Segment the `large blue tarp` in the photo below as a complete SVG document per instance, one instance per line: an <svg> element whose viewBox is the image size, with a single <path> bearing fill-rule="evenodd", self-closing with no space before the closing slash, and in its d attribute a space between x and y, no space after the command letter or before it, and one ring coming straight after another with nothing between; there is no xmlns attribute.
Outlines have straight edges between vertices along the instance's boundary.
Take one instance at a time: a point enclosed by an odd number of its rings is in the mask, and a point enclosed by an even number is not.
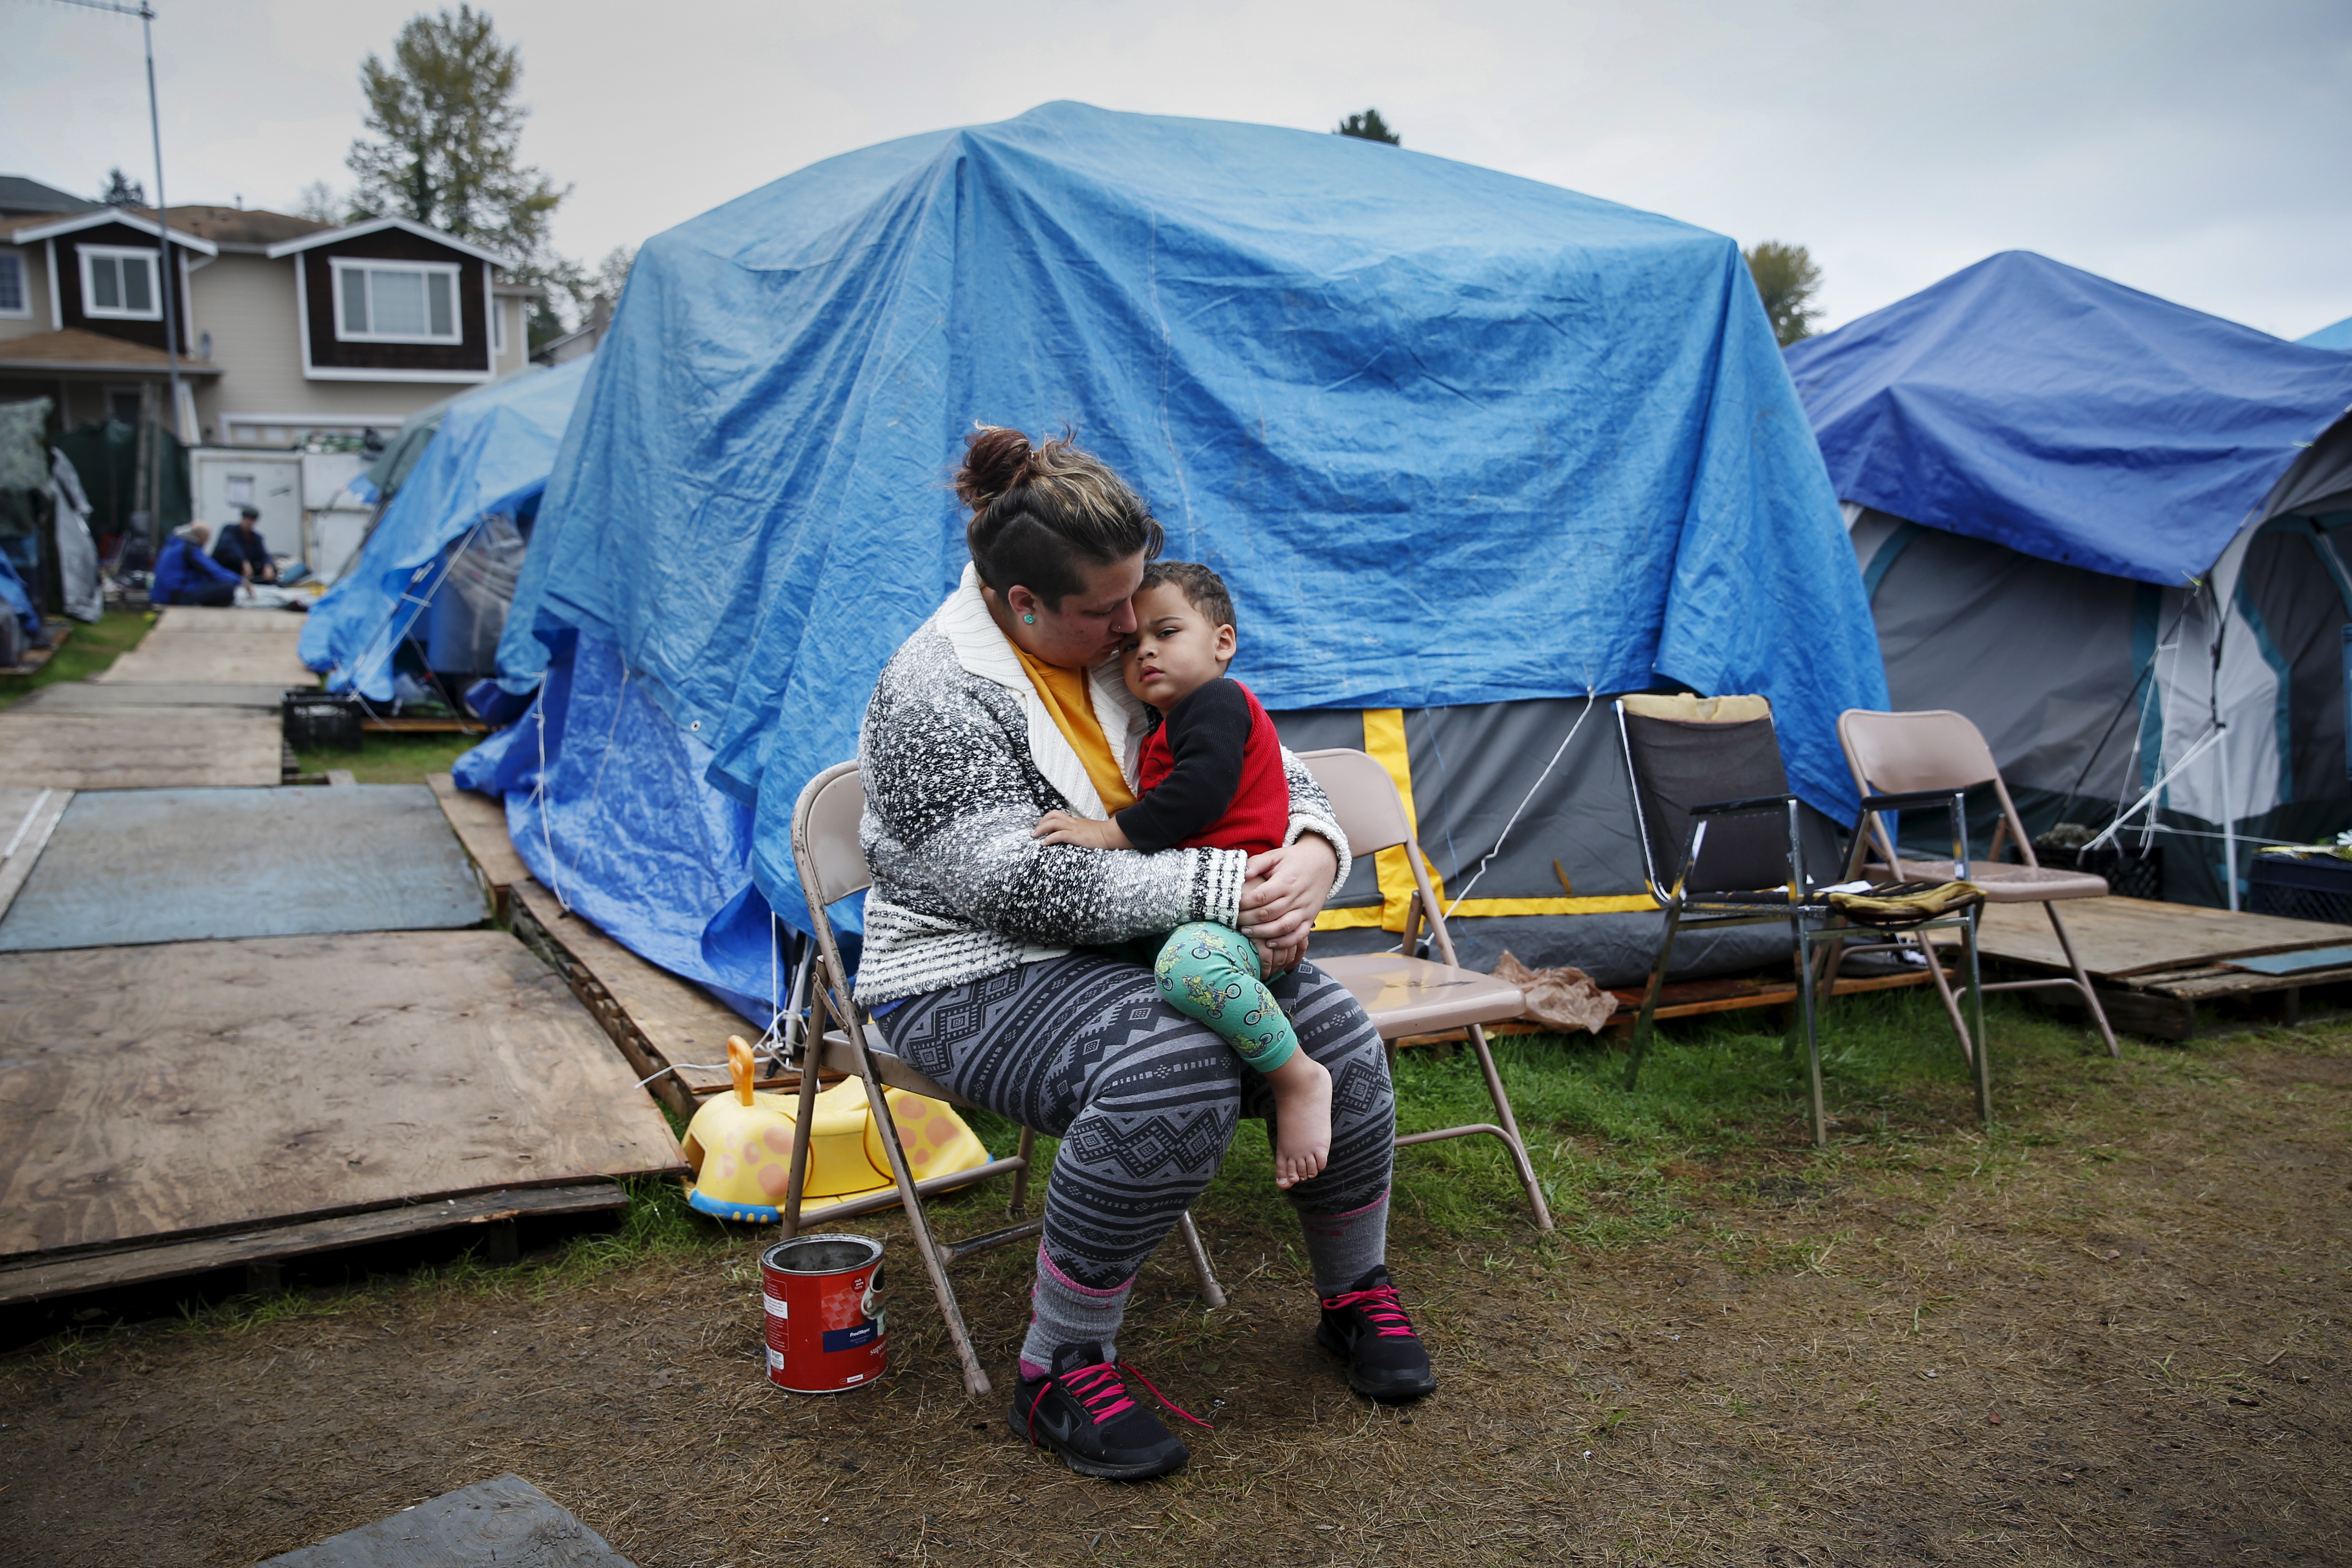
<svg viewBox="0 0 2352 1568"><path fill-rule="evenodd" d="M2269 334L2161 300L2026 251L1998 254L1841 329L1793 344L1786 354L1841 498L1935 529L1994 542L2035 557L2153 584L2176 584L2207 571L2293 461L2352 405L2352 356L2285 342Z"/></svg>
<svg viewBox="0 0 2352 1568"><path fill-rule="evenodd" d="M742 836L708 840L793 920L789 813L806 778L850 754L875 672L956 581L967 557L948 474L974 420L1076 432L1136 485L1169 529L1169 554L1216 564L1238 599L1244 677L1269 708L1425 707L1685 685L1704 692L1761 691L1774 700L1795 788L1822 808L1850 817L1852 789L1833 734L1838 711L1886 700L1870 616L1830 483L1736 244L1685 224L1522 179L1356 139L1237 124L1127 115L1056 102L1001 124L911 137L818 163L652 239L643 247L556 464L499 654L502 678L522 689L557 658L572 659L572 687L540 704L578 703L590 677L629 700L563 720L563 751L662 714L677 740L551 771L515 823L518 846L628 902L626 856L596 871L583 791L637 835L684 808L669 770L688 771L750 811ZM740 900L720 908L641 910L622 940L680 952L698 921L731 930L767 919ZM756 994L751 973L721 974L715 934L692 973ZM515 768L485 755L478 775L516 780ZM730 870L715 861L705 900L728 889Z"/></svg>
<svg viewBox="0 0 2352 1568"><path fill-rule="evenodd" d="M427 598L446 550L488 515L514 511L546 486L560 443L593 359L491 386L450 405L428 447L377 522L357 561L313 607L304 626L299 652L308 668L328 673L331 689L356 689L373 700L388 700L393 694L394 643L425 626L417 601Z"/></svg>
<svg viewBox="0 0 2352 1568"><path fill-rule="evenodd" d="M2348 317L2295 341L2305 346L2343 351L2352 349L2352 317Z"/></svg>

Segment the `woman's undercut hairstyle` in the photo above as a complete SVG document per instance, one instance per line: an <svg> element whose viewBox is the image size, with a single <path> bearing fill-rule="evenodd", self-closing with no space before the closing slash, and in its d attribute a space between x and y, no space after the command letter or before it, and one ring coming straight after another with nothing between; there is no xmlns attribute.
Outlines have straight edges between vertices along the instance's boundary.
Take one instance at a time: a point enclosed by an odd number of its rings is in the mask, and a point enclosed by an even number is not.
<svg viewBox="0 0 2352 1568"><path fill-rule="evenodd" d="M1098 567L1141 553L1150 560L1163 548L1164 532L1140 498L1103 462L1066 437L1050 439L1035 448L1020 430L984 426L967 438L966 458L955 476L956 493L973 512L967 528L967 544L979 577L1002 596L1016 585L1026 586L1055 611L1066 597L1086 586L1079 562Z"/></svg>
<svg viewBox="0 0 2352 1568"><path fill-rule="evenodd" d="M1192 607L1205 616L1212 627L1236 625L1234 604L1225 584L1216 572L1203 563L1158 559L1148 565L1139 590L1170 583L1177 585Z"/></svg>

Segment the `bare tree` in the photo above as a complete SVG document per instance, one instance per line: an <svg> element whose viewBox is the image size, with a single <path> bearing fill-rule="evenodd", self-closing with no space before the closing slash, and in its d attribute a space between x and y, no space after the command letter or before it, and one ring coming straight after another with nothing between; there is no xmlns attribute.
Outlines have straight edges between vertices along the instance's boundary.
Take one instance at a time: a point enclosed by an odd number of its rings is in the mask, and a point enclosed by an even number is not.
<svg viewBox="0 0 2352 1568"><path fill-rule="evenodd" d="M333 226L344 221L347 206L324 180L314 180L302 189L295 203L292 215L318 223Z"/></svg>

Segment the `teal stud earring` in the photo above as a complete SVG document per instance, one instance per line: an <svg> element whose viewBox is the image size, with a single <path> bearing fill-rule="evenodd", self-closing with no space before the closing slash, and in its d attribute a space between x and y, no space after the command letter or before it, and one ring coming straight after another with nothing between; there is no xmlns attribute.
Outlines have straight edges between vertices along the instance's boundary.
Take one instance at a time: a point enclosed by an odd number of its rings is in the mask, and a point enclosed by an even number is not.
<svg viewBox="0 0 2352 1568"><path fill-rule="evenodd" d="M1036 618L1034 614L1027 614L1023 616L1024 624L1034 625Z"/></svg>

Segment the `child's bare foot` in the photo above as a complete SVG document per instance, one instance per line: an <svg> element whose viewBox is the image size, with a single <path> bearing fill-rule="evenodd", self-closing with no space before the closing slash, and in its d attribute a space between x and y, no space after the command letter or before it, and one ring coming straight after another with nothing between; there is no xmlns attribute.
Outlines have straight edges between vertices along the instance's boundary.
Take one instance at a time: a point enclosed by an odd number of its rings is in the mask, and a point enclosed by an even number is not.
<svg viewBox="0 0 2352 1568"><path fill-rule="evenodd" d="M1331 1140L1332 1083L1328 1069L1301 1050L1267 1076L1276 1108L1276 1175L1277 1187L1286 1189L1319 1173L1328 1163Z"/></svg>

